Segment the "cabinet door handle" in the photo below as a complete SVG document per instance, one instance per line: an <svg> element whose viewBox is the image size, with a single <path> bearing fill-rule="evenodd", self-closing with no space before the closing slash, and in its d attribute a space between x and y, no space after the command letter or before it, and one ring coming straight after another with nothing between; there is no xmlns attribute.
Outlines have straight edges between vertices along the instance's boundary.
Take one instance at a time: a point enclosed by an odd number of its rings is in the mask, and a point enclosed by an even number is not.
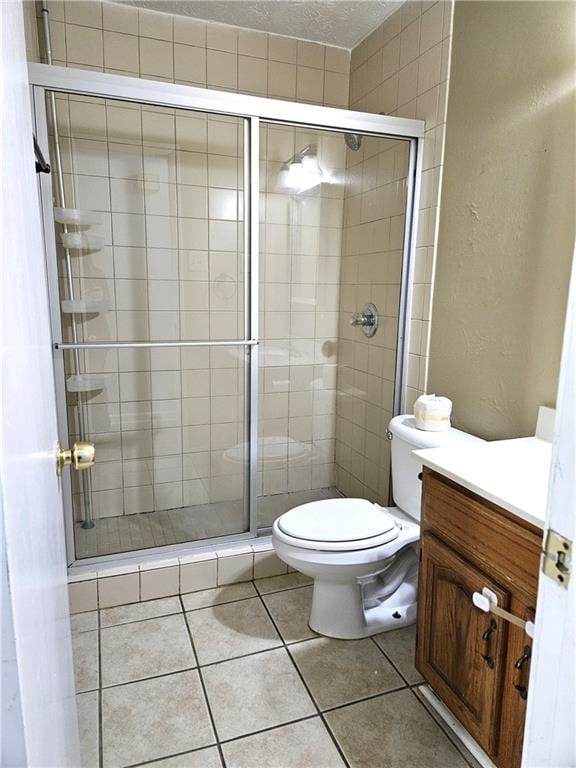
<svg viewBox="0 0 576 768"><path fill-rule="evenodd" d="M514 665L516 669L521 670L524 665L531 657L531 646L526 645L524 648L522 656L516 661Z"/></svg>
<svg viewBox="0 0 576 768"><path fill-rule="evenodd" d="M522 684L518 684L514 683L514 688L518 691L519 695L522 700L526 700L528 695L528 691L526 686Z"/></svg>
<svg viewBox="0 0 576 768"><path fill-rule="evenodd" d="M494 658L490 655L481 653L481 657L483 658L486 663L486 664L490 669L494 669L495 665Z"/></svg>
<svg viewBox="0 0 576 768"><path fill-rule="evenodd" d="M497 623L493 618L490 622L489 626L482 635L482 640L486 642L490 639L491 635L497 630Z"/></svg>

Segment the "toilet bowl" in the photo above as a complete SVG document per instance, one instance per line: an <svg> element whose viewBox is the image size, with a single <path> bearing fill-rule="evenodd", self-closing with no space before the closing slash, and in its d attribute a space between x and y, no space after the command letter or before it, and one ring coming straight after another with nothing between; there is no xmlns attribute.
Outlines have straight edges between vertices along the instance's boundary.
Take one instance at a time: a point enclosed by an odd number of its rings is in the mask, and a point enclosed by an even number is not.
<svg viewBox="0 0 576 768"><path fill-rule="evenodd" d="M272 540L276 553L281 560L314 580L313 597L309 626L320 634L342 639L356 639L415 623L420 527L421 465L411 452L415 449L481 440L455 429L432 433L418 430L412 416L398 416L391 420L388 431L392 441L392 475L396 507L382 507L364 499L350 498L326 499L302 505L283 514L274 522Z"/></svg>

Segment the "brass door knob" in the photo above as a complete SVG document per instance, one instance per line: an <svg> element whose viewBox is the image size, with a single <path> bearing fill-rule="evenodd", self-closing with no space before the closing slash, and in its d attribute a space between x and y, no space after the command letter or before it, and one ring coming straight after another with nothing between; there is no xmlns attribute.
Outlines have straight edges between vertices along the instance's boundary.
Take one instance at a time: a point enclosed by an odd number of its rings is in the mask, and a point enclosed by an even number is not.
<svg viewBox="0 0 576 768"><path fill-rule="evenodd" d="M58 443L57 454L57 465L56 470L59 477L62 473L63 467L67 465L71 465L77 470L82 470L90 468L95 464L96 455L94 443L89 442L79 441L73 444L72 449L64 449Z"/></svg>

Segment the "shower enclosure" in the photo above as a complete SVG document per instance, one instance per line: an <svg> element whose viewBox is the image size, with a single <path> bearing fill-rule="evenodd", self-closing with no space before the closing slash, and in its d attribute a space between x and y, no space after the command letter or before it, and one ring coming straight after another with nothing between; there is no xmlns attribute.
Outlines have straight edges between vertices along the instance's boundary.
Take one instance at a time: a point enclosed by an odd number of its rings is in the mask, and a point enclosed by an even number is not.
<svg viewBox="0 0 576 768"><path fill-rule="evenodd" d="M37 136L54 172L41 180L56 385L62 443L83 439L95 443L97 461L92 469L62 475L69 562L86 562L253 537L291 506L330 495L359 493L387 504L390 473L386 421L401 409L411 255L415 245L415 205L419 176L422 122L42 65L30 66ZM376 316L362 311L366 304L374 305Z"/></svg>

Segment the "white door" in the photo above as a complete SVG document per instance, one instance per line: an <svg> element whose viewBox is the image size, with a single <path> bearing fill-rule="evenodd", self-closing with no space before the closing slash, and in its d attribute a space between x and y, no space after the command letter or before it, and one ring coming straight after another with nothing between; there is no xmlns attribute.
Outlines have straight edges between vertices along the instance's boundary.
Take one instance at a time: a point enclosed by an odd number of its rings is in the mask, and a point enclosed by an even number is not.
<svg viewBox="0 0 576 768"><path fill-rule="evenodd" d="M64 768L79 765L79 757L68 604L66 562L61 493L55 470L56 419L47 294L37 182L34 169L33 135L26 62L22 6L16 2L0 3L2 36L1 59L2 84L0 113L2 117L2 195L0 204L2 311L0 342L2 351L0 488L2 563L2 637L3 687L2 706L2 765L13 766L27 765Z"/></svg>
<svg viewBox="0 0 576 768"><path fill-rule="evenodd" d="M576 690L576 643L575 636L576 614L576 575L573 564L567 589L541 573L537 601L536 631L532 661L522 765L526 768L573 768L576 764L575 694ZM546 531L550 529L576 544L576 255L573 263L558 394L546 523Z"/></svg>

